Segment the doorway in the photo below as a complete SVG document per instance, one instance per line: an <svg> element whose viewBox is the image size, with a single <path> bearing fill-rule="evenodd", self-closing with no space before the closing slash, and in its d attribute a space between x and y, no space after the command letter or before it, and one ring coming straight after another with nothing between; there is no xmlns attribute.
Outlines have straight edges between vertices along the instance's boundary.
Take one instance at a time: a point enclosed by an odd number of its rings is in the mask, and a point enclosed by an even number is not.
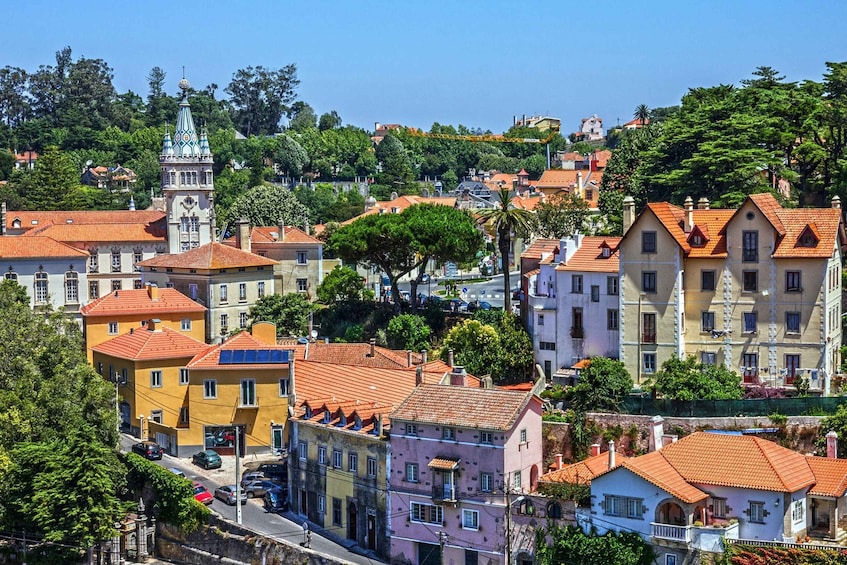
<svg viewBox="0 0 847 565"><path fill-rule="evenodd" d="M348 519L347 524L348 534L347 538L358 542L357 531L357 510L355 504L351 502L348 506Z"/></svg>
<svg viewBox="0 0 847 565"><path fill-rule="evenodd" d="M376 511L373 509L368 509L367 514L367 549L375 551L376 549Z"/></svg>

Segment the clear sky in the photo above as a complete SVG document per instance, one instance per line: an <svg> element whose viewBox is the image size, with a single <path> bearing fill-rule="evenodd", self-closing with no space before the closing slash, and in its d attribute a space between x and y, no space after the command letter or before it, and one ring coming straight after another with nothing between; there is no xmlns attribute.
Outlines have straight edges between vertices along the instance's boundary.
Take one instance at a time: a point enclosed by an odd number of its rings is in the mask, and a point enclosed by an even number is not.
<svg viewBox="0 0 847 565"><path fill-rule="evenodd" d="M0 66L11 65L34 71L41 64L53 64L55 51L71 45L74 57L103 58L114 68L116 90L147 94L146 74L156 65L168 72L167 90L175 94L183 65L194 88L218 83L220 97L236 70L250 65L277 68L295 62L301 82L297 94L320 114L334 109L348 123L372 130L376 121L428 128L435 122L504 131L516 115L548 114L563 119L563 133L575 131L581 118L597 113L607 126L630 120L637 104L653 107L677 104L689 87L740 82L760 66L772 66L791 80L821 80L827 61L847 61L847 1L841 0L659 0L584 2L429 0L356 1L244 0L231 1L129 0L91 1L81 0L3 1L4 24L0 36Z"/></svg>

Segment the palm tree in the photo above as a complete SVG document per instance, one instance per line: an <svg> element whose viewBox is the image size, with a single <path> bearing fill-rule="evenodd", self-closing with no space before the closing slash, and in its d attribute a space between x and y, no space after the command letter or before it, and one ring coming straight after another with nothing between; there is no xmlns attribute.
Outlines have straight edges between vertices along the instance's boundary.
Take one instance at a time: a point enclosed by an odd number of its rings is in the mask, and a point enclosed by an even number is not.
<svg viewBox="0 0 847 565"><path fill-rule="evenodd" d="M639 104L636 108L634 112L634 118L638 119L642 127L646 124L649 117L649 110L648 106L644 104Z"/></svg>
<svg viewBox="0 0 847 565"><path fill-rule="evenodd" d="M511 312L511 301L508 259L510 255L512 234L521 237L528 236L531 232L533 217L530 211L516 208L511 204L513 194L510 188L501 188L497 194L500 206L496 208L482 210L478 214L480 221L484 223L491 222L496 232L498 241L498 249L501 257L503 274L504 290L504 311Z"/></svg>

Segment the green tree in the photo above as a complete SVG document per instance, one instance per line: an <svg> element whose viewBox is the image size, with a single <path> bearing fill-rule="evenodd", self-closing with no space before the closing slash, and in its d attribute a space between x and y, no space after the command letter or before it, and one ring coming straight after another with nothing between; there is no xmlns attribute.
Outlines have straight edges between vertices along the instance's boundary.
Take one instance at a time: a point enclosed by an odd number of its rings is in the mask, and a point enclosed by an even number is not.
<svg viewBox="0 0 847 565"><path fill-rule="evenodd" d="M633 115L634 119L637 119L639 124L643 126L646 125L650 115L650 110L646 104L639 104L635 109Z"/></svg>
<svg viewBox="0 0 847 565"><path fill-rule="evenodd" d="M133 453L125 455L127 470L127 486L132 492L131 500L136 501L141 497L148 508L152 508L158 519L187 531L193 531L208 523L209 509L195 499L191 481L176 475L165 468Z"/></svg>
<svg viewBox="0 0 847 565"><path fill-rule="evenodd" d="M420 316L407 314L403 314L393 317L388 325L386 332L389 347L393 349L397 349L417 351L430 348L430 344L429 339L431 331L424 318Z"/></svg>
<svg viewBox="0 0 847 565"><path fill-rule="evenodd" d="M549 525L548 528L539 528L536 532L537 564L542 565L558 565L562 563L573 565L595 565L599 562L610 565L652 565L657 557L651 546L636 533L627 531L619 533L610 531L601 536L594 531L587 534L578 526L565 526Z"/></svg>
<svg viewBox="0 0 847 565"><path fill-rule="evenodd" d="M318 287L316 291L319 301L324 304L331 304L340 301L354 301L363 299L366 290L362 279L356 271L348 267L336 266L333 270L326 274L325 278Z"/></svg>
<svg viewBox="0 0 847 565"><path fill-rule="evenodd" d="M289 129L298 132L302 132L308 129L315 129L317 124L317 117L312 107L308 104L299 100L293 104L290 112Z"/></svg>
<svg viewBox="0 0 847 565"><path fill-rule="evenodd" d="M342 122L341 118L337 112L333 110L332 112L321 114L318 124L318 130L323 131L339 128L341 127Z"/></svg>
<svg viewBox="0 0 847 565"><path fill-rule="evenodd" d="M290 293L283 295L267 295L259 299L249 310L249 316L252 323L263 321L275 323L278 337L291 336L304 336L308 330L309 315L314 310L306 295L299 293Z"/></svg>
<svg viewBox="0 0 847 565"><path fill-rule="evenodd" d="M740 376L721 365L708 365L698 362L694 356L688 356L685 360L675 357L670 358L663 363L661 368L656 374L651 388L657 393L674 400L726 400L741 399L743 395L743 389Z"/></svg>
<svg viewBox="0 0 847 565"><path fill-rule="evenodd" d="M278 164L280 169L285 175L295 177L301 175L309 159L305 149L293 138L283 135L278 138L279 145L274 155L274 161Z"/></svg>
<svg viewBox="0 0 847 565"><path fill-rule="evenodd" d="M240 218L247 218L251 226L275 226L281 221L286 225L302 226L309 217L308 209L299 202L292 192L284 187L265 185L251 188L246 192L235 198L231 207L225 215L225 222L232 226Z"/></svg>
<svg viewBox="0 0 847 565"><path fill-rule="evenodd" d="M567 398L574 410L583 413L591 411L604 412L618 412L625 396L633 389L633 380L626 370L624 364L620 361L602 357L595 357L590 359L589 365L580 371L577 384L567 390Z"/></svg>
<svg viewBox="0 0 847 565"><path fill-rule="evenodd" d="M398 194L404 194L407 187L415 178L410 157L402 141L392 133L388 133L376 147L376 157L381 164L383 170L378 176L378 182L392 187Z"/></svg>
<svg viewBox="0 0 847 565"><path fill-rule="evenodd" d="M439 356L445 362L448 358L448 351L452 349L454 353L454 363L465 367L466 371L473 375L479 376L491 374L497 381L502 371L501 355L502 349L500 337L496 329L492 326L483 324L477 320L469 319L452 327L444 338Z"/></svg>
<svg viewBox="0 0 847 565"><path fill-rule="evenodd" d="M14 187L24 201L27 209L38 210L46 210L79 209L84 207L84 202L80 201L80 188L79 173L68 155L63 152L57 147L51 145L40 156L32 172L21 177L13 182Z"/></svg>
<svg viewBox="0 0 847 565"><path fill-rule="evenodd" d="M541 237L559 239L583 231L590 213L588 203L578 195L560 193L552 196L537 205L535 211L535 232Z"/></svg>
<svg viewBox="0 0 847 565"><path fill-rule="evenodd" d="M288 114L296 97L295 89L299 84L296 65L291 64L279 69L266 69L261 66L249 66L235 72L231 81L224 91L230 95L232 120L237 129L247 136L272 134L278 132L282 116Z"/></svg>
<svg viewBox="0 0 847 565"><path fill-rule="evenodd" d="M511 292L509 268L510 261L512 236L525 237L532 232L533 216L529 211L513 207L511 202L514 195L511 188L503 187L497 194L500 207L478 211L478 216L482 222L491 224L496 232L498 248L502 262L504 293L504 310L511 311Z"/></svg>

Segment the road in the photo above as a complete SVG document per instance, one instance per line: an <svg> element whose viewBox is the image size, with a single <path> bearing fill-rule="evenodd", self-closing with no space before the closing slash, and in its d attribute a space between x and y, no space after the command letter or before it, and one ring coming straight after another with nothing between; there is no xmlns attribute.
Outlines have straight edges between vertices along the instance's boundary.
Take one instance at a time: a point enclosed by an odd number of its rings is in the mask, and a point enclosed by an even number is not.
<svg viewBox="0 0 847 565"><path fill-rule="evenodd" d="M503 291L503 275L499 274L487 278L487 280L480 282L474 282L458 283L460 290L467 288L467 292L462 294L462 298L469 302L476 300L487 301L493 306L502 308L504 304ZM437 280L433 279L431 284L422 284L418 286L418 292L428 295L436 288L443 289L438 283L448 279L441 278ZM519 286L520 276L520 271L515 271L510 274L510 284L512 288ZM410 283L407 281L400 281L398 285L401 291L410 291Z"/></svg>
<svg viewBox="0 0 847 565"><path fill-rule="evenodd" d="M242 526L266 537L299 545L304 539L302 524L278 514L266 512L261 498L256 498L247 501L242 507ZM174 467L180 469L189 479L202 482L211 493L221 484L234 484L235 480L234 472L228 479L222 470L204 470L181 459L165 455L162 460L155 463L167 468ZM383 564L383 562L357 554L334 542L313 532L311 539L311 548L315 551L359 565ZM236 506L230 506L216 498L209 508L232 522L236 521ZM124 434L121 443L124 450L128 451L137 440ZM290 512L288 516L295 517ZM343 536L344 532L338 534Z"/></svg>

